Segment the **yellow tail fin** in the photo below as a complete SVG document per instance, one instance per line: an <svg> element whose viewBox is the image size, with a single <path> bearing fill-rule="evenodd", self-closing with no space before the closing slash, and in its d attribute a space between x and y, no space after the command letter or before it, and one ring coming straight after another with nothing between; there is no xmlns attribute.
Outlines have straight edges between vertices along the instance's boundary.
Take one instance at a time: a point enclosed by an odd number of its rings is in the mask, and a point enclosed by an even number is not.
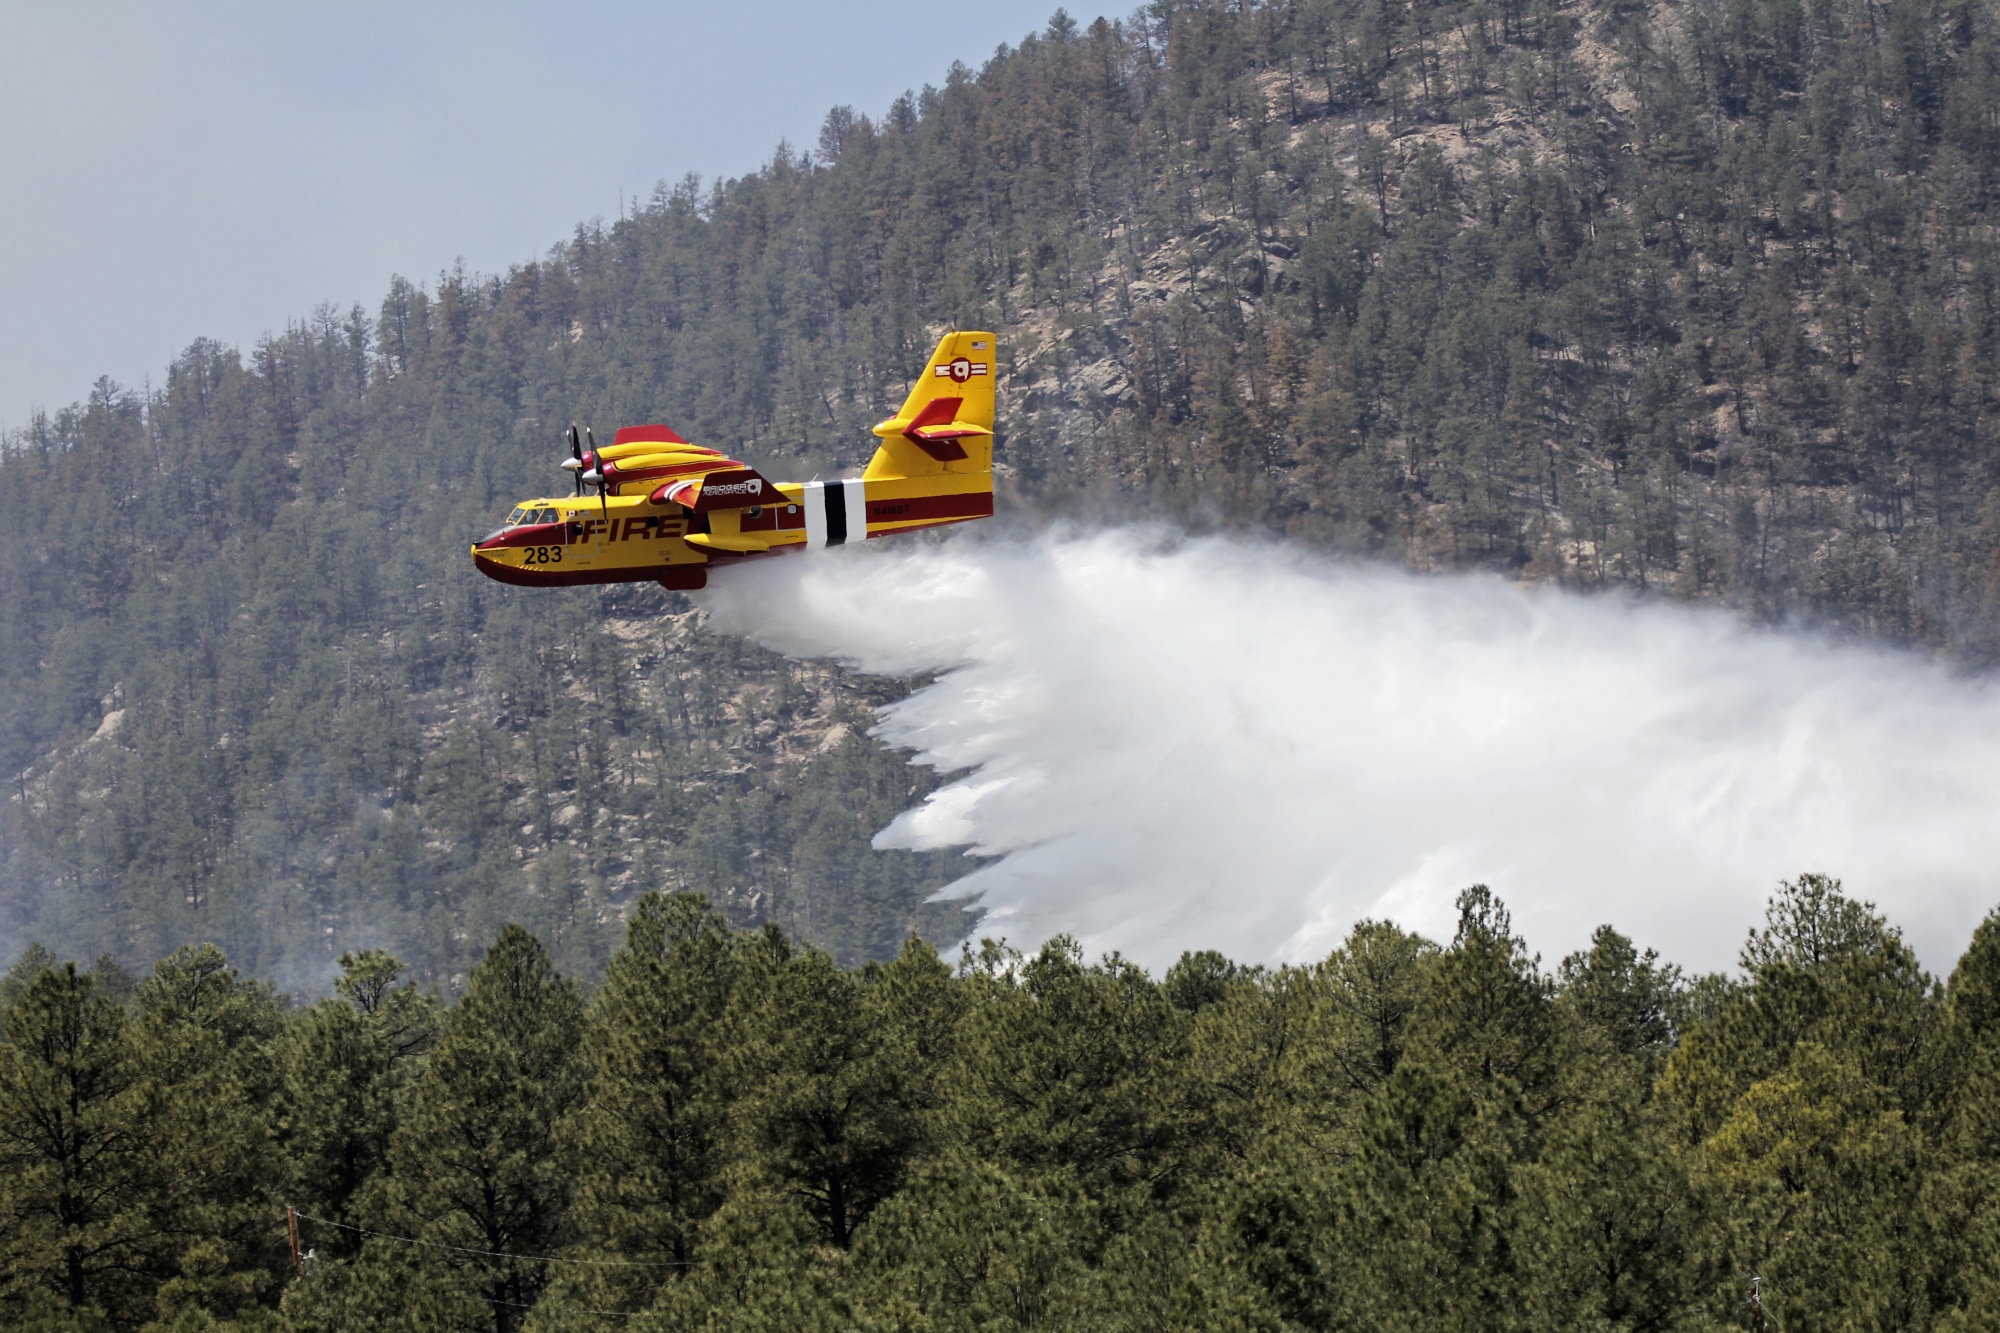
<svg viewBox="0 0 2000 1333"><path fill-rule="evenodd" d="M948 333L942 340L896 416L873 428L882 441L863 476L869 480L960 473L991 473L995 404L994 383L997 373L994 335L989 332Z"/></svg>

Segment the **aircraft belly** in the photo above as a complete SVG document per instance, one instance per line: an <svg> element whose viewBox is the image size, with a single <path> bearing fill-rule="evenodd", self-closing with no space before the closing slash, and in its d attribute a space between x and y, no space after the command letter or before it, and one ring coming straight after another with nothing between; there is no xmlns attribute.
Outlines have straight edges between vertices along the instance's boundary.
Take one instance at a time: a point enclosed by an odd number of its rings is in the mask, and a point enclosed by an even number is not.
<svg viewBox="0 0 2000 1333"><path fill-rule="evenodd" d="M959 517L940 518L887 524L877 523L871 524L869 535L872 540L905 532L909 532L972 521L983 515L967 515Z"/></svg>
<svg viewBox="0 0 2000 1333"><path fill-rule="evenodd" d="M515 586L565 587L591 584L659 580L673 571L697 569L706 565L709 557L678 536L644 538L634 534L630 539L617 535L541 545L480 547L473 550L476 566L487 576Z"/></svg>
<svg viewBox="0 0 2000 1333"><path fill-rule="evenodd" d="M539 568L531 569L508 564L475 555L476 562L481 572L497 581L517 586L538 587L566 587L605 583L655 581L673 570L691 566L660 565L645 567L584 568L573 566L567 569Z"/></svg>

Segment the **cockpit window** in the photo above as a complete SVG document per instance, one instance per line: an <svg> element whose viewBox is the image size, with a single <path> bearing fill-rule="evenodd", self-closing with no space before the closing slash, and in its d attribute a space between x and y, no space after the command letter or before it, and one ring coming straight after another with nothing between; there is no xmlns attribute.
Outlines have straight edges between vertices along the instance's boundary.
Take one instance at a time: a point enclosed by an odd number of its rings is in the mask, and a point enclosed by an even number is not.
<svg viewBox="0 0 2000 1333"><path fill-rule="evenodd" d="M531 521L540 524L557 522L558 515L554 509L540 509L534 514Z"/></svg>
<svg viewBox="0 0 2000 1333"><path fill-rule="evenodd" d="M524 520L527 511L522 507L517 507L508 514L505 525L510 527L520 525Z"/></svg>

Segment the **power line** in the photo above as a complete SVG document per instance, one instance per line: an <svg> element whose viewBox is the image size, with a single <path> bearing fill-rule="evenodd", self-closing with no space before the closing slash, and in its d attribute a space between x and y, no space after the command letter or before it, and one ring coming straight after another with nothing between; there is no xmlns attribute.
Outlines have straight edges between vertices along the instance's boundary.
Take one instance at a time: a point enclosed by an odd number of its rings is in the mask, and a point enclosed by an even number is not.
<svg viewBox="0 0 2000 1333"><path fill-rule="evenodd" d="M643 1261L619 1259L606 1260L498 1252L444 1244L369 1229L317 1217L299 1211L295 1213L299 1219L333 1227L359 1234L444 1251L474 1256L533 1262L561 1263L606 1267L678 1268L697 1266L697 1261Z"/></svg>
<svg viewBox="0 0 2000 1333"><path fill-rule="evenodd" d="M578 1308L572 1308L572 1312L629 1319L639 1312L614 1311ZM482 1296L478 1298L489 1304L511 1308L529 1310L536 1308L534 1305Z"/></svg>

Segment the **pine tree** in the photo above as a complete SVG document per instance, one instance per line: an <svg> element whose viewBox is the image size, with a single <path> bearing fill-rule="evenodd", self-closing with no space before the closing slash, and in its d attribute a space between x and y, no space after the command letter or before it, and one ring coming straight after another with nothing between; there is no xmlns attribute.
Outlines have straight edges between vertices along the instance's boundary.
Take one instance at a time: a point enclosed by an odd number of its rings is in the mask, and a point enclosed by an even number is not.
<svg viewBox="0 0 2000 1333"><path fill-rule="evenodd" d="M1079 1326L1076 1309L1086 1270L1081 1258L1089 1243L1090 1215L1071 1182L1058 1175L1022 1181L993 1163L945 1158L927 1165L881 1212L855 1248L854 1263L863 1307L883 1320L916 1319L931 1327L972 1329L987 1327L1056 1328Z"/></svg>
<svg viewBox="0 0 2000 1333"><path fill-rule="evenodd" d="M1931 984L1898 934L1869 905L1844 897L1838 881L1816 874L1782 884L1742 952L1748 984L1726 996L1715 1016L1686 1033L1666 1063L1660 1083L1663 1102L1701 1177L1719 1192L1733 1220L1727 1256L1741 1282L1758 1272L1769 1282L1768 1305L1783 1322L1820 1321L1843 1309L1886 1326L1916 1323L1931 1316L1927 1255L1912 1227L1931 1151L1920 1126L1929 1099L1925 1050L1937 1022Z"/></svg>
<svg viewBox="0 0 2000 1333"><path fill-rule="evenodd" d="M1938 1091L1937 1108L1931 1119L1947 1152L1962 1160L1980 1160L2000 1165L2000 1105L1992 1094L2000 1091L2000 910L1983 919L1949 979L1944 996L1944 1011L1933 1038L1930 1059Z"/></svg>
<svg viewBox="0 0 2000 1333"><path fill-rule="evenodd" d="M1546 1108L1559 1093L1556 1086L1564 1054L1561 1027L1554 1011L1552 982L1538 971L1539 958L1527 954L1524 942L1511 933L1511 918L1504 905L1484 885L1475 885L1458 895L1459 923L1451 946L1438 955L1412 1020L1411 1047L1448 1062L1483 1084L1505 1079L1520 1088L1534 1105Z"/></svg>
<svg viewBox="0 0 2000 1333"><path fill-rule="evenodd" d="M1936 1142L1935 1165L1919 1199L1916 1246L1931 1276L1933 1307L1944 1311L1959 1307L1963 1322L1940 1327L1975 1327L2000 1317L2000 913L1990 913L1975 931L1971 943L1953 971L1945 991L1944 1015L1933 1038L1929 1061L1936 1105L1927 1120Z"/></svg>
<svg viewBox="0 0 2000 1333"><path fill-rule="evenodd" d="M4 1070L0 1070L0 1205L8 1254L4 1294L23 1315L53 1306L127 1325L198 1309L227 1317L273 1296L283 1259L273 1220L283 1216L274 1188L282 1171L269 1124L274 1085L268 1047L280 1015L268 988L238 979L213 948L188 948L163 959L132 997L130 1010L113 999L125 980L46 964L17 991L5 1014Z"/></svg>
<svg viewBox="0 0 2000 1333"><path fill-rule="evenodd" d="M578 1229L586 1245L614 1254L685 1267L698 1258L702 1225L725 1198L724 1170L729 1161L730 1029L725 1023L738 974L738 941L701 897L647 895L632 916L625 948L612 960L604 986L591 1001L587 1046L592 1071L587 1098L568 1126L579 1171L575 1204ZM592 1290L598 1304L639 1299L678 1268L605 1270Z"/></svg>
<svg viewBox="0 0 2000 1333"><path fill-rule="evenodd" d="M1301 1162L1248 1179L1233 1205L1231 1221L1242 1263L1284 1318L1307 1327L1490 1328L1494 1312L1519 1308L1520 1292L1509 1225L1514 1188L1510 1167L1526 1134L1521 1105L1508 1089L1478 1089L1457 1067L1408 1059L1362 1110L1353 1156L1339 1163Z"/></svg>
<svg viewBox="0 0 2000 1333"><path fill-rule="evenodd" d="M133 995L133 1062L145 1097L158 1110L151 1144L160 1195L151 1203L173 1239L172 1266L154 1296L163 1318L194 1309L225 1317L273 1296L286 1264L285 1244L277 1228L284 1206L278 1191L285 1175L273 1116L280 1076L272 1047L284 1014L269 984L242 978L214 946L189 946L161 960Z"/></svg>
<svg viewBox="0 0 2000 1333"><path fill-rule="evenodd" d="M55 1309L141 1318L150 1308L148 1274L171 1247L152 1208L160 1183L153 1144L161 1108L147 1096L133 1063L125 1011L99 994L94 978L71 963L56 967L45 954L34 956L34 973L10 972L4 1022L7 1041L0 1048L0 1231L4 1296L10 1322Z"/></svg>
<svg viewBox="0 0 2000 1333"><path fill-rule="evenodd" d="M277 1043L282 1085L277 1095L283 1147L293 1169L288 1203L313 1216L350 1226L359 1224L358 1196L386 1167L389 1142L409 1097L415 1062L436 1032L435 1002L411 984L396 985L402 965L377 950L340 958L339 998L324 1000L294 1015ZM354 1233L331 1230L313 1237L316 1251L344 1255L358 1248Z"/></svg>
<svg viewBox="0 0 2000 1333"><path fill-rule="evenodd" d="M1357 923L1344 943L1319 969L1329 1038L1323 1052L1338 1085L1351 1094L1370 1095L1396 1071L1410 1038L1409 1029L1436 964L1437 946L1388 922L1365 920Z"/></svg>
<svg viewBox="0 0 2000 1333"><path fill-rule="evenodd" d="M381 1230L414 1237L426 1245L425 1265L436 1283L475 1293L489 1303L488 1327L510 1333L550 1279L542 1258L570 1243L574 1165L562 1144L559 1126L581 1101L583 1010L574 986L555 972L539 942L518 926L508 925L469 976L464 998L444 1016L415 1088L413 1106L397 1128L388 1152L393 1176L376 1211Z"/></svg>
<svg viewBox="0 0 2000 1333"><path fill-rule="evenodd" d="M1593 932L1591 948L1565 957L1558 974L1561 1002L1597 1043L1614 1055L1657 1061L1670 1049L1674 1034L1672 1020L1681 983L1678 967L1661 963L1655 950L1640 953L1627 938L1605 924Z"/></svg>
<svg viewBox="0 0 2000 1333"><path fill-rule="evenodd" d="M922 1071L907 1064L908 1047L896 1040L869 997L867 979L840 971L829 956L815 949L793 953L768 978L770 989L738 1028L742 1045L735 1057L743 1094L736 1108L738 1142L764 1175L799 1201L829 1244L846 1249L871 1211L900 1187L909 1158L921 1140Z"/></svg>
<svg viewBox="0 0 2000 1333"><path fill-rule="evenodd" d="M1723 1233L1712 1193L1694 1179L1687 1162L1675 1152L1667 1123L1647 1100L1644 1078L1599 1078L1590 1094L1553 1126L1537 1157L1516 1167L1510 1241L1522 1269L1522 1328L1671 1328L1696 1326L1723 1281Z"/></svg>
<svg viewBox="0 0 2000 1333"><path fill-rule="evenodd" d="M960 1047L958 1093L949 1112L962 1143L1023 1173L1058 1169L1073 1172L1112 1218L1152 1188L1169 1189L1184 1152L1187 1109L1179 1094L1191 1023L1138 967L1114 955L1087 966L1075 941L1059 936L1023 963L1004 953L989 953L976 970Z"/></svg>

